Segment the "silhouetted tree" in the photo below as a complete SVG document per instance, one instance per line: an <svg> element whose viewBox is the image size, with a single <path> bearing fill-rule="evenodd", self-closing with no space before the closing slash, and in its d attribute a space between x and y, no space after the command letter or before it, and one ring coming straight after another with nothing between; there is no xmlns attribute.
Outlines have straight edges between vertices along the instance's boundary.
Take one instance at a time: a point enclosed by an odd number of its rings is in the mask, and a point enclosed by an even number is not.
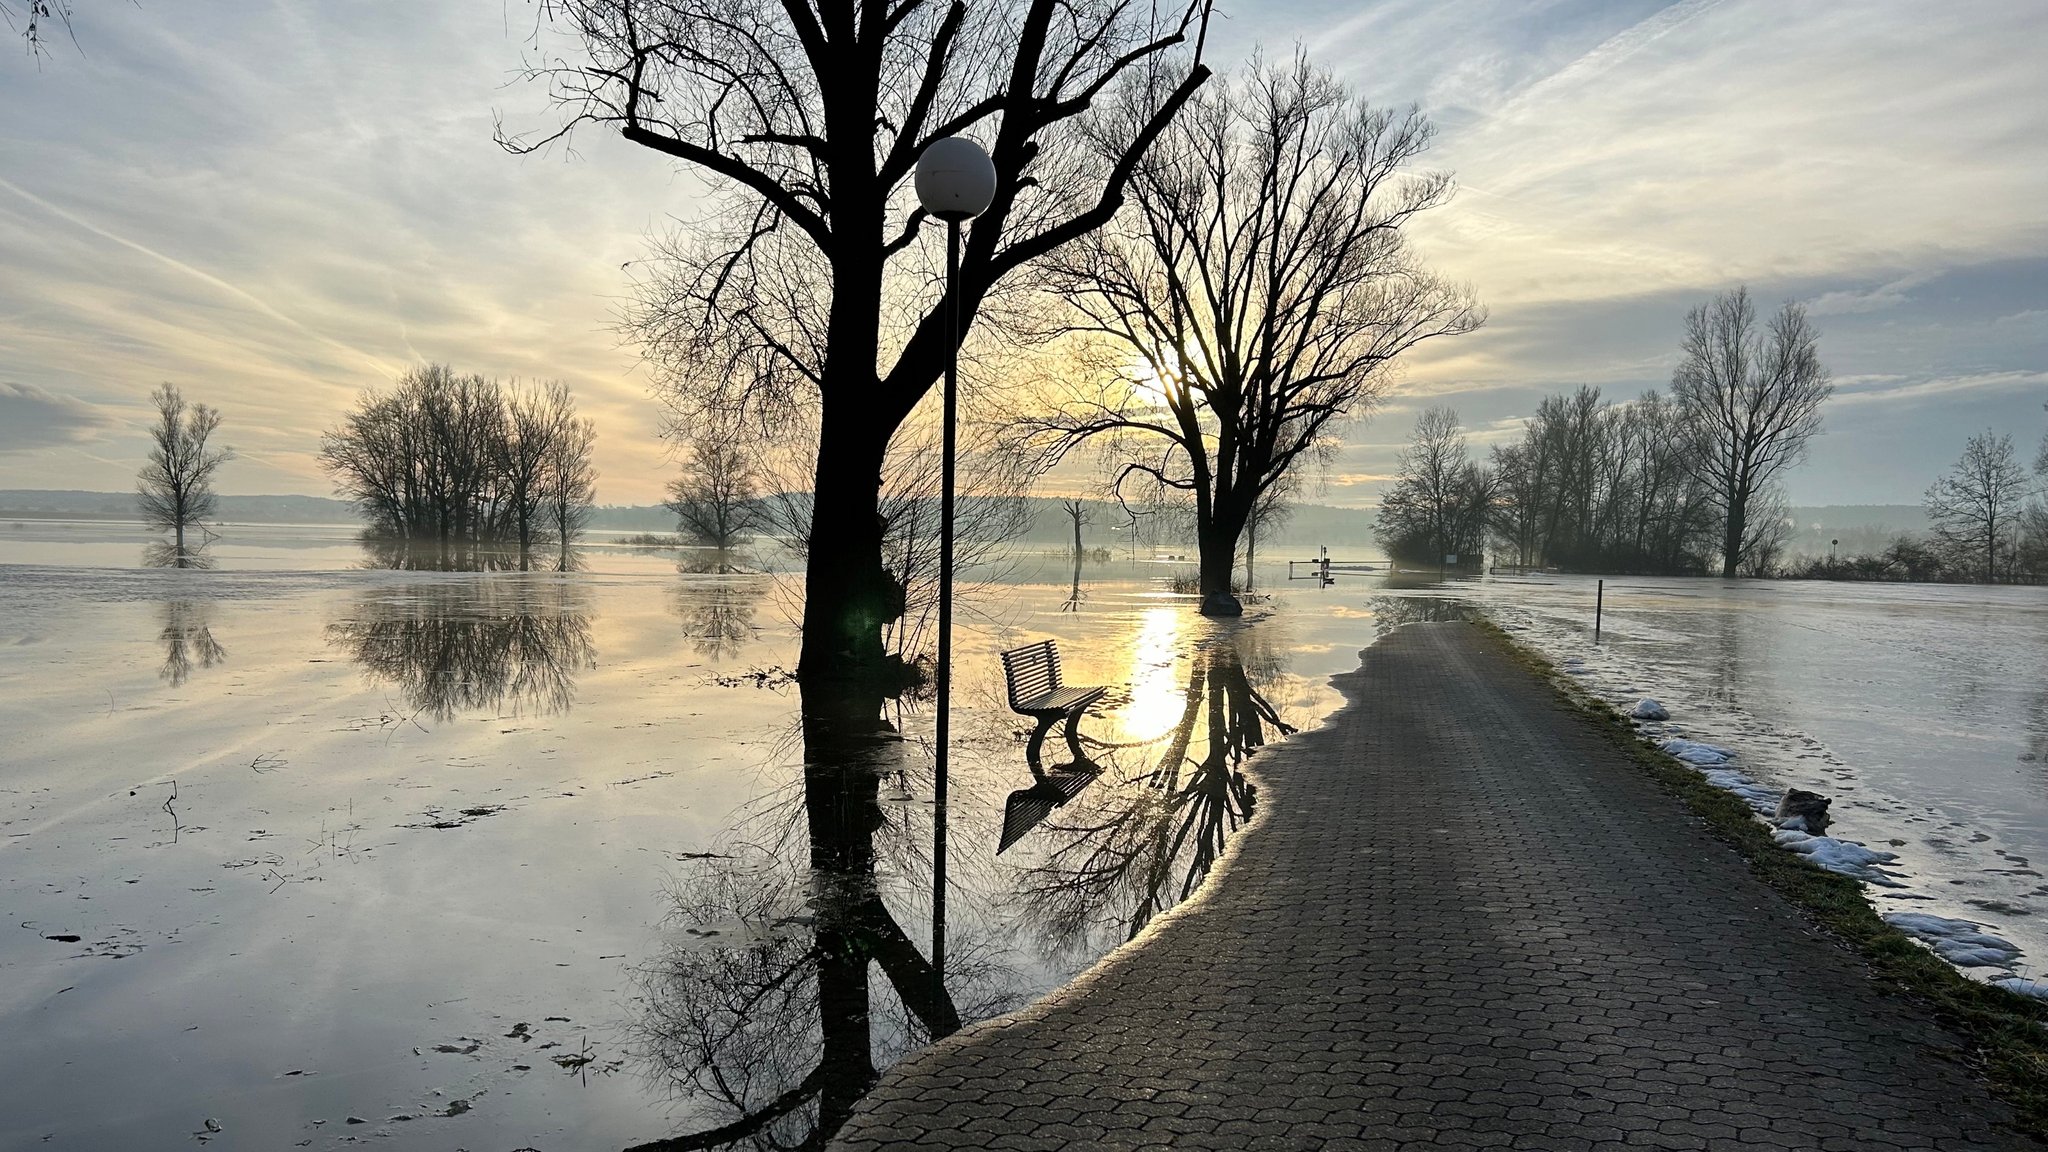
<svg viewBox="0 0 2048 1152"><path fill-rule="evenodd" d="M457 375L445 365L426 365L407 372L389 393L366 392L340 426L323 435L319 460L342 494L370 521L372 535L417 545L430 543L448 554L496 544L516 546L521 568L540 530L552 529L565 553L581 528L594 495L593 424L575 415L573 399L560 381L508 389L479 375Z"/></svg>
<svg viewBox="0 0 2048 1152"><path fill-rule="evenodd" d="M962 336L1004 277L1098 227L1116 213L1137 160L1209 72L1198 61L1210 0L1151 6L1054 0L993 0L983 3L876 0L862 8L795 0L554 0L544 11L582 41L584 57L534 69L568 117L561 129L540 139L500 138L514 150L534 150L586 123L617 129L630 142L684 162L714 182L717 208L654 261L632 319L663 389L684 412L746 413L776 423L792 409L817 406L800 673L806 680L891 680L882 632L905 611L903 586L884 564L883 480L892 439L943 372L951 351L947 309L933 276L941 237L913 200L908 178L927 143L946 136L979 136L998 174L994 200L966 234L957 283ZM1085 115L1105 94L1127 88L1141 115L1106 157L1090 149Z"/></svg>
<svg viewBox="0 0 2048 1152"><path fill-rule="evenodd" d="M1662 393L1650 392L1621 406L1602 400L1598 388L1583 387L1570 394L1546 397L1526 422L1520 442L1494 447L1491 460L1497 485L1492 534L1518 566L1548 565L1581 570L1678 573L1702 571L1716 529L1708 492L1692 471L1692 436L1677 406Z"/></svg>
<svg viewBox="0 0 2048 1152"><path fill-rule="evenodd" d="M1057 398L1058 416L1029 425L1048 445L1048 464L1086 440L1102 436L1117 459L1115 485L1135 473L1192 496L1205 613L1233 615L1242 610L1231 591L1239 540L1262 494L1305 460L1314 459L1339 421L1371 409L1392 361L1425 339L1474 330L1484 317L1467 291L1428 274L1411 252L1402 231L1415 216L1449 200L1449 176L1410 170L1434 134L1420 112L1373 108L1298 56L1289 67L1253 66L1242 81L1198 93L1136 172L1130 208L1111 225L1048 260L1054 284L1080 314L1068 329L1095 346L1089 368Z"/></svg>
<svg viewBox="0 0 2048 1152"><path fill-rule="evenodd" d="M219 411L204 404L188 405L177 386L165 383L150 394L158 416L150 431L152 445L146 463L138 476L138 502L144 522L153 529L174 531L176 550L186 551L186 530L214 513L217 501L211 482L221 465L233 458L232 449L208 447L222 420Z"/></svg>
<svg viewBox="0 0 2048 1152"><path fill-rule="evenodd" d="M1421 414L1410 442L1399 458L1394 486L1383 496L1375 525L1375 535L1391 559L1433 566L1449 563L1444 557L1457 554L1460 567L1482 563L1485 533L1490 522L1494 488L1491 474L1469 459L1465 438L1453 409L1435 406Z"/></svg>
<svg viewBox="0 0 2048 1152"><path fill-rule="evenodd" d="M1925 507L1934 527L1936 541L1968 568L1981 563L1981 578L1988 582L1998 580L2001 570L2010 566L2010 554L2016 546L2024 505L2030 489L2026 471L2020 464L2010 435L1988 431L1970 438L1963 454L1947 476L1939 478L1926 492Z"/></svg>
<svg viewBox="0 0 2048 1152"><path fill-rule="evenodd" d="M1762 329L1746 288L1738 288L1692 310L1687 317L1682 361L1672 380L1673 395L1692 432L1692 466L1722 514L1722 575L1734 577L1742 560L1753 501L1789 467L1803 458L1810 439L1821 430L1821 407L1834 389L1817 355L1817 334L1801 305L1789 301Z"/></svg>
<svg viewBox="0 0 2048 1152"><path fill-rule="evenodd" d="M679 528L696 543L724 550L733 548L744 540L744 534L754 527L760 515L756 479L747 451L733 437L713 435L698 438L692 447L686 473L670 482L668 508L678 516Z"/></svg>

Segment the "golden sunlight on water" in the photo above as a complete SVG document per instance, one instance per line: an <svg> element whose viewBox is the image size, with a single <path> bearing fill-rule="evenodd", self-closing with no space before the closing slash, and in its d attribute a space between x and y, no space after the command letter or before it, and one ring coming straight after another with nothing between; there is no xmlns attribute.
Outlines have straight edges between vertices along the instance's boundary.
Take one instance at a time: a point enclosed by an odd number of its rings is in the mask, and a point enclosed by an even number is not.
<svg viewBox="0 0 2048 1152"><path fill-rule="evenodd" d="M1118 714L1124 740L1149 740L1165 734L1181 720L1186 706L1186 686L1174 671L1186 611L1177 606L1164 605L1143 609L1139 615L1139 627L1132 641L1129 679L1130 704Z"/></svg>

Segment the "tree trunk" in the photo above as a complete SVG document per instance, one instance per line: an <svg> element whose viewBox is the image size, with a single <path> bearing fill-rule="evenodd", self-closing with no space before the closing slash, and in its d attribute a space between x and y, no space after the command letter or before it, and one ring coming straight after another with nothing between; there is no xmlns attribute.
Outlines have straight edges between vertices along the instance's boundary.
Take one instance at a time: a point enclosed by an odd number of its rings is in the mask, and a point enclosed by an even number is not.
<svg viewBox="0 0 2048 1152"><path fill-rule="evenodd" d="M1243 515L1232 516L1224 509L1216 509L1207 523L1198 524L1198 544L1200 568L1201 613L1212 616L1236 616L1242 614L1242 605L1232 591L1236 544L1243 527Z"/></svg>
<svg viewBox="0 0 2048 1152"><path fill-rule="evenodd" d="M1746 501L1731 498L1724 531L1722 578L1734 578L1737 574L1737 567L1740 556L1746 518Z"/></svg>
<svg viewBox="0 0 2048 1152"><path fill-rule="evenodd" d="M885 690L908 682L900 661L887 658L881 638L882 627L904 615L905 591L881 563L884 528L878 507L887 436L862 425L859 413L850 413L826 400L814 484L799 678L806 684L832 682L878 684Z"/></svg>

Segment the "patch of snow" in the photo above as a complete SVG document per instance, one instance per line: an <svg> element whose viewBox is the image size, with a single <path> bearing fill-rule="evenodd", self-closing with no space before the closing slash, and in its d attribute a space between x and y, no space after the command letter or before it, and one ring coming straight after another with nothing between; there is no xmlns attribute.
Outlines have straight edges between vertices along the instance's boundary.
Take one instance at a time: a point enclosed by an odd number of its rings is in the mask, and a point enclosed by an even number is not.
<svg viewBox="0 0 2048 1152"><path fill-rule="evenodd" d="M2048 1000L2048 983L2037 979L2009 976L1993 979L1989 983L2017 994Z"/></svg>
<svg viewBox="0 0 2048 1152"><path fill-rule="evenodd" d="M1726 768L1699 768L1700 774L1710 785L1740 797L1762 816L1775 816L1780 800L1780 794L1775 788L1759 783L1734 769Z"/></svg>
<svg viewBox="0 0 2048 1152"><path fill-rule="evenodd" d="M1806 856L1818 867L1884 887L1905 887L1902 883L1883 871L1880 865L1895 862L1898 858L1895 853L1871 849L1859 843L1825 836L1815 836L1802 831L1783 829L1773 833L1773 839L1779 846Z"/></svg>
<svg viewBox="0 0 2048 1152"><path fill-rule="evenodd" d="M1661 721L1669 719L1669 711L1655 699L1646 697L1638 701L1628 714L1635 719Z"/></svg>
<svg viewBox="0 0 2048 1152"><path fill-rule="evenodd" d="M1888 924L1927 944L1945 960L1959 967L2009 967L2020 957L2020 950L2009 941L1982 931L1980 925L1972 921L1946 918L1924 913L1893 912L1884 914L1883 918Z"/></svg>
<svg viewBox="0 0 2048 1152"><path fill-rule="evenodd" d="M1733 758L1734 754L1731 750L1715 745L1679 738L1673 738L1662 741L1659 748L1678 759L1696 765L1720 765Z"/></svg>

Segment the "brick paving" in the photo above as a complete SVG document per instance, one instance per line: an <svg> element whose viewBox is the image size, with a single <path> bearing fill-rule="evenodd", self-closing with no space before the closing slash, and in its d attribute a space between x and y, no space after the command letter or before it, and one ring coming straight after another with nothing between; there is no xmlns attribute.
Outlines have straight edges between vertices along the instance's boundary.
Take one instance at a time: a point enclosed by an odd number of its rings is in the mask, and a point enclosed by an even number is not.
<svg viewBox="0 0 2048 1152"><path fill-rule="evenodd" d="M1352 704L1323 728L1270 749L1257 762L1266 811L1203 892L1067 988L1014 1015L973 1026L891 1069L834 1142L839 1149L1428 1149L2039 1148L2001 1128L2007 1114L1956 1059L1956 1041L1909 1002L1880 993L1853 954L1813 929L1683 808L1469 624L1417 624L1390 634L1340 684Z"/></svg>

